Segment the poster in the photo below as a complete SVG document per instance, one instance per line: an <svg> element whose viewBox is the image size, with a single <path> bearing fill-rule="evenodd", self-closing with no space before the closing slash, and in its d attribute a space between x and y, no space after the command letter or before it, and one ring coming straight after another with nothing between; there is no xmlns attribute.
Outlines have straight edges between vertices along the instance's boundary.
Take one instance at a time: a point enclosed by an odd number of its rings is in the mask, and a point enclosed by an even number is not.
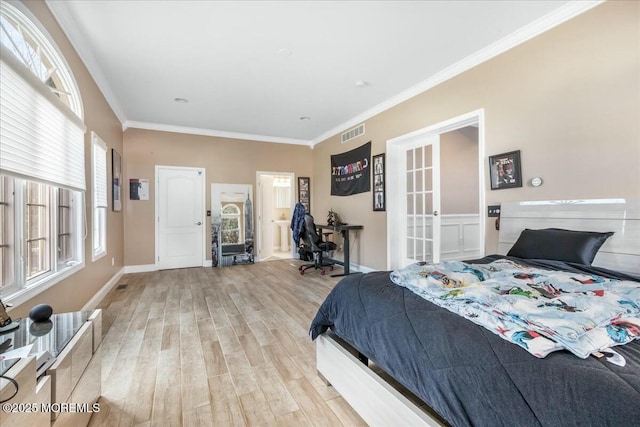
<svg viewBox="0 0 640 427"><path fill-rule="evenodd" d="M490 176L491 186L491 190L503 189L508 188L522 187L520 155L520 151L518 150L489 157Z"/></svg>
<svg viewBox="0 0 640 427"><path fill-rule="evenodd" d="M130 200L149 200L149 183L148 179L130 179Z"/></svg>
<svg viewBox="0 0 640 427"><path fill-rule="evenodd" d="M345 196L371 191L371 174L370 170L371 146L371 141L362 146L347 152L331 156L331 195Z"/></svg>

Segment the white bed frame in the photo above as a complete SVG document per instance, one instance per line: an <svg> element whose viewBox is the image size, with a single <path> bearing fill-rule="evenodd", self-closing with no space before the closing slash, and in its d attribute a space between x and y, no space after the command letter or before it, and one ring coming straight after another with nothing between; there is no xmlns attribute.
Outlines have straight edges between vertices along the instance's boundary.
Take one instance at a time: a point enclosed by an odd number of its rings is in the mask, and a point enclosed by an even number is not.
<svg viewBox="0 0 640 427"><path fill-rule="evenodd" d="M640 200L610 199L591 199L589 200L577 200L510 202L502 203L501 210L499 244L498 253L503 255L507 253L524 229L560 228L572 230L606 232L615 232L601 247L592 265L637 275L640 274Z"/></svg>
<svg viewBox="0 0 640 427"><path fill-rule="evenodd" d="M559 228L586 231L614 232L597 254L593 266L640 275L640 200L610 199L593 199L589 200L577 200L510 202L503 203L501 207L501 225L498 254L506 254L516 240L523 229ZM332 333L325 333L316 339L317 370L320 376L333 386L364 420L371 426L441 426L440 421L406 398L356 357L351 349Z"/></svg>

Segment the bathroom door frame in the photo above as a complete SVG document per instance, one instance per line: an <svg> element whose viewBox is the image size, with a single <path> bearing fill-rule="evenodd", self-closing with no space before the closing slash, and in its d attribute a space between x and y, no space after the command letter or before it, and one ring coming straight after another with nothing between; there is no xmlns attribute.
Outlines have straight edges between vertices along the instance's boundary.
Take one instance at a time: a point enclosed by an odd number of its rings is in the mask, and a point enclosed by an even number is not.
<svg viewBox="0 0 640 427"><path fill-rule="evenodd" d="M287 176L291 178L290 197L290 210L292 213L296 203L295 190L296 186L295 173L289 172L256 171L256 213L255 246L254 244L255 254L254 261L259 263L262 259L261 253L262 245L262 227L264 226L262 222L263 215L262 208L263 204L262 195L262 176ZM294 257L296 248L290 243L290 247L291 257Z"/></svg>

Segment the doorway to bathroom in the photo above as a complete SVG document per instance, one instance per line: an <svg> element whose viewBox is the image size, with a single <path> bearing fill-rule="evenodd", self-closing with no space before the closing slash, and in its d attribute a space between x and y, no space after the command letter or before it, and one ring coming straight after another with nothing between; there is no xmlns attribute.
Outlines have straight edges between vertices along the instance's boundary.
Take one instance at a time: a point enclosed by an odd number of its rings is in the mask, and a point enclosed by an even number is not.
<svg viewBox="0 0 640 427"><path fill-rule="evenodd" d="M293 247L290 228L291 218L295 202L295 193L294 173L288 172L277 172L257 171L256 176L257 188L256 195L257 223L256 234L256 261L263 261L292 258L296 248Z"/></svg>

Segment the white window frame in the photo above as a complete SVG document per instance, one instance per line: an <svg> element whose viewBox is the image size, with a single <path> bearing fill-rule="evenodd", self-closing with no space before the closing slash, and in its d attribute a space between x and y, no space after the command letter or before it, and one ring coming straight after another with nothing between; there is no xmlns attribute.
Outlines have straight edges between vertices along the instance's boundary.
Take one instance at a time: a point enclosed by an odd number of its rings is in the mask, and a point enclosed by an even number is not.
<svg viewBox="0 0 640 427"><path fill-rule="evenodd" d="M9 252L6 269L11 269L11 283L0 283L0 295L3 301L19 305L84 268L86 228L85 209L85 165L83 109L79 90L70 68L51 37L30 11L20 2L1 1L0 12L17 31L6 29L0 49L1 83L3 94L0 111L3 135L0 157L0 174L11 181L11 195L5 195L10 204L3 208L12 223L2 225L8 233L4 236ZM49 225L46 235L50 261L49 269L27 281L26 250L26 187L29 180L49 185ZM58 260L58 192L60 188L70 190L68 232L72 254L67 260ZM44 128L50 132L40 132Z"/></svg>
<svg viewBox="0 0 640 427"><path fill-rule="evenodd" d="M95 261L107 255L107 210L108 206L107 201L107 144L94 132L92 132L92 148L91 152L92 166L92 261Z"/></svg>
<svg viewBox="0 0 640 427"><path fill-rule="evenodd" d="M9 49L14 53L23 52L30 52L27 56L18 54L20 61L59 98L82 120L84 116L83 105L78 86L65 59L44 26L38 21L28 8L20 2L10 1L1 1L2 15L6 16L12 26L17 23L19 32L27 34L30 42L22 43L26 40L12 39L13 46ZM47 81L49 77L62 86L54 89ZM8 36L5 32L4 37Z"/></svg>
<svg viewBox="0 0 640 427"><path fill-rule="evenodd" d="M56 254L57 265L65 264L73 260L77 247L74 237L75 236L74 223L74 194L71 190L60 188L56 188L55 193L56 200L55 207L55 213L58 217L55 217L57 229L55 250ZM68 200L62 200L62 192L68 193ZM67 246L63 253L62 244L63 240ZM68 221L63 222L66 214ZM66 256L62 257L61 254Z"/></svg>
<svg viewBox="0 0 640 427"><path fill-rule="evenodd" d="M13 287L15 282L16 261L15 214L13 207L15 203L13 181L0 176L0 267L0 286Z"/></svg>
<svg viewBox="0 0 640 427"><path fill-rule="evenodd" d="M226 203L228 204L223 205L221 211L221 215L222 219L229 218L229 219L236 218L238 222L238 229L237 227L238 235L238 241L231 243L223 243L222 233L231 231L235 231L236 229L223 230L221 225L221 238L222 244L241 244L243 240L243 235L242 230L243 232L242 221L242 210L236 204L230 203ZM235 209L235 213L231 214L225 214L224 212L227 207L231 207Z"/></svg>
<svg viewBox="0 0 640 427"><path fill-rule="evenodd" d="M0 295L4 303L9 302L15 305L19 305L78 271L84 267L83 213L84 209L82 191L71 191L69 208L71 213L70 228L72 251L73 255L69 260L62 262L58 260L58 231L57 212L59 204L57 187L49 185L49 219L50 223L47 235L50 260L48 270L39 274L31 279L27 279L26 253L27 249L26 211L28 210L26 196L27 181L22 179L6 177L12 181L13 197L7 199L10 203L4 206L7 214L12 218L17 218L8 226L10 237L8 241L13 256L11 265L13 282L0 287Z"/></svg>
<svg viewBox="0 0 640 427"><path fill-rule="evenodd" d="M25 199L24 207L25 207L23 218L25 222L24 233L24 239L25 245L23 253L26 269L26 279L27 283L35 281L50 274L54 269L53 263L54 259L53 251L55 238L52 232L55 228L54 219L54 212L56 209L54 199L55 187L31 181L25 183L24 189ZM36 272L31 272L31 266L29 261L34 252L40 253L36 258L43 259L43 265ZM35 204L28 198L29 189L32 185L38 195L44 192L44 196L38 196ZM38 218L38 228L36 236L30 235L30 226L29 221ZM33 208L37 209L38 213L32 217L31 212ZM38 245L36 250L32 247Z"/></svg>

